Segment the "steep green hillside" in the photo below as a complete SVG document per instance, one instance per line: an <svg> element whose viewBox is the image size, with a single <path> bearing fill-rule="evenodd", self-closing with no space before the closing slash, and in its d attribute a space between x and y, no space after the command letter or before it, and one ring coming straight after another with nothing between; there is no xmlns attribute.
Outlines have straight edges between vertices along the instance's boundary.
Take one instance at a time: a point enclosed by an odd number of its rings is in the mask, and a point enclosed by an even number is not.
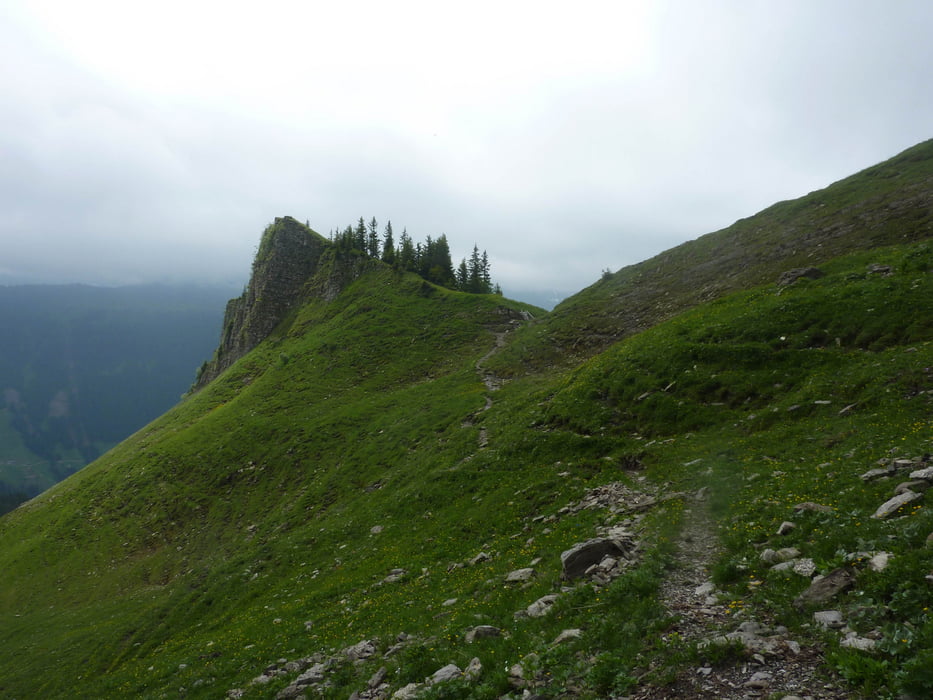
<svg viewBox="0 0 933 700"><path fill-rule="evenodd" d="M929 619L933 515L924 497L933 431L933 248L920 236L889 245L854 244L820 264L823 276L780 287L770 279L695 307L613 343L606 336L574 362L554 349L554 333L572 326L504 298L447 291L373 261L360 265L328 253L270 334L208 385L82 471L0 520L0 695L7 697L356 697L519 698L525 690L542 697L742 697L746 691L841 697L929 697L933 626ZM823 600L804 593L821 574L848 586ZM873 518L901 482L910 480L901 509ZM593 287L571 302L600 325L612 316L587 311ZM549 358L550 371L522 372L521 358ZM822 624L812 614L830 610L848 625ZM339 294L320 294L322 279L340 279ZM446 680L424 681L449 664ZM708 601L693 593L708 579Z"/></svg>
<svg viewBox="0 0 933 700"><path fill-rule="evenodd" d="M724 229L683 244L641 263L626 267L562 302L533 332L537 339L527 341L521 359L521 367L543 367L587 358L620 338L647 328L686 309L732 292L776 281L783 272L793 268L817 266L840 255L859 250L927 239L933 236L933 139L914 146L891 159L796 200L781 202Z"/></svg>

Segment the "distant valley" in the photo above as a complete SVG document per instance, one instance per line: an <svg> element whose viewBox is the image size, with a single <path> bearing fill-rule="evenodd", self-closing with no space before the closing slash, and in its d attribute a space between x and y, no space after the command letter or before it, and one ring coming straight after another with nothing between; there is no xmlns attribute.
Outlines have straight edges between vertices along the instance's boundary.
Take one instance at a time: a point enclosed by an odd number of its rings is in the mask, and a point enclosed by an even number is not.
<svg viewBox="0 0 933 700"><path fill-rule="evenodd" d="M152 285L112 288L77 285L0 287L0 438L0 513L73 473L174 405L193 382L198 366L210 356L217 342L225 301L236 292L230 288Z"/></svg>

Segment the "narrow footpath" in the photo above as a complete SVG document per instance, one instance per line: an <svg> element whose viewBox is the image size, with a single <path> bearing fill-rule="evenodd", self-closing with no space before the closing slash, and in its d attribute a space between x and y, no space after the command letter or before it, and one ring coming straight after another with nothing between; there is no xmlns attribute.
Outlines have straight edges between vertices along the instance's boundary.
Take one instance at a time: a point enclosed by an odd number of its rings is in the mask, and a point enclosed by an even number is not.
<svg viewBox="0 0 933 700"><path fill-rule="evenodd" d="M768 621L756 620L740 606L731 605L720 599L710 577L710 569L719 554L718 538L707 499L699 498L688 504L675 558L675 565L660 591L662 602L678 621L666 634L678 634L683 640L704 645L741 646L737 652L719 654L728 659L722 663L689 667L669 686L640 688L629 696L630 700L656 700L676 698L742 699L749 698L769 698L787 700L842 700L850 696L824 667L822 650L794 640L786 628Z"/></svg>

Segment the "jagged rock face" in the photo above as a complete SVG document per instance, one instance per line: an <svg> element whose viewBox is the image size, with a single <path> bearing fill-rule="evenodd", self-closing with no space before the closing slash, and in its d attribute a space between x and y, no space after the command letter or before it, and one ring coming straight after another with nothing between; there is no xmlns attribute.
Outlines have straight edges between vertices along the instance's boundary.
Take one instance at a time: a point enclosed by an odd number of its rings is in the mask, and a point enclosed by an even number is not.
<svg viewBox="0 0 933 700"><path fill-rule="evenodd" d="M302 290L317 270L322 254L328 244L325 239L291 217L280 217L266 229L261 240L248 286L240 297L230 300L227 304L220 343L213 359L203 367L193 389L201 388L266 338L296 304L303 299Z"/></svg>

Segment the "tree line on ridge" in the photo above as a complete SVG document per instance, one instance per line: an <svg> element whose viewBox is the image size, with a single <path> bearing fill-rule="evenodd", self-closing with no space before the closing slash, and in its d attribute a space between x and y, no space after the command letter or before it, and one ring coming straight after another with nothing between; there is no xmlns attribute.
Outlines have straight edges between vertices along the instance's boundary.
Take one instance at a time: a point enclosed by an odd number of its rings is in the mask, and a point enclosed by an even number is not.
<svg viewBox="0 0 933 700"><path fill-rule="evenodd" d="M458 266L454 268L446 235L442 234L434 239L429 234L424 242L414 242L404 228L396 244L391 221L387 223L381 236L374 216L368 224L361 216L356 226L349 225L342 230L330 231L330 239L340 252L353 252L380 260L401 270L413 272L436 284L461 291L484 294L493 293L502 294L501 288L492 282L489 259L485 250L481 252L475 244L469 258L463 258Z"/></svg>

